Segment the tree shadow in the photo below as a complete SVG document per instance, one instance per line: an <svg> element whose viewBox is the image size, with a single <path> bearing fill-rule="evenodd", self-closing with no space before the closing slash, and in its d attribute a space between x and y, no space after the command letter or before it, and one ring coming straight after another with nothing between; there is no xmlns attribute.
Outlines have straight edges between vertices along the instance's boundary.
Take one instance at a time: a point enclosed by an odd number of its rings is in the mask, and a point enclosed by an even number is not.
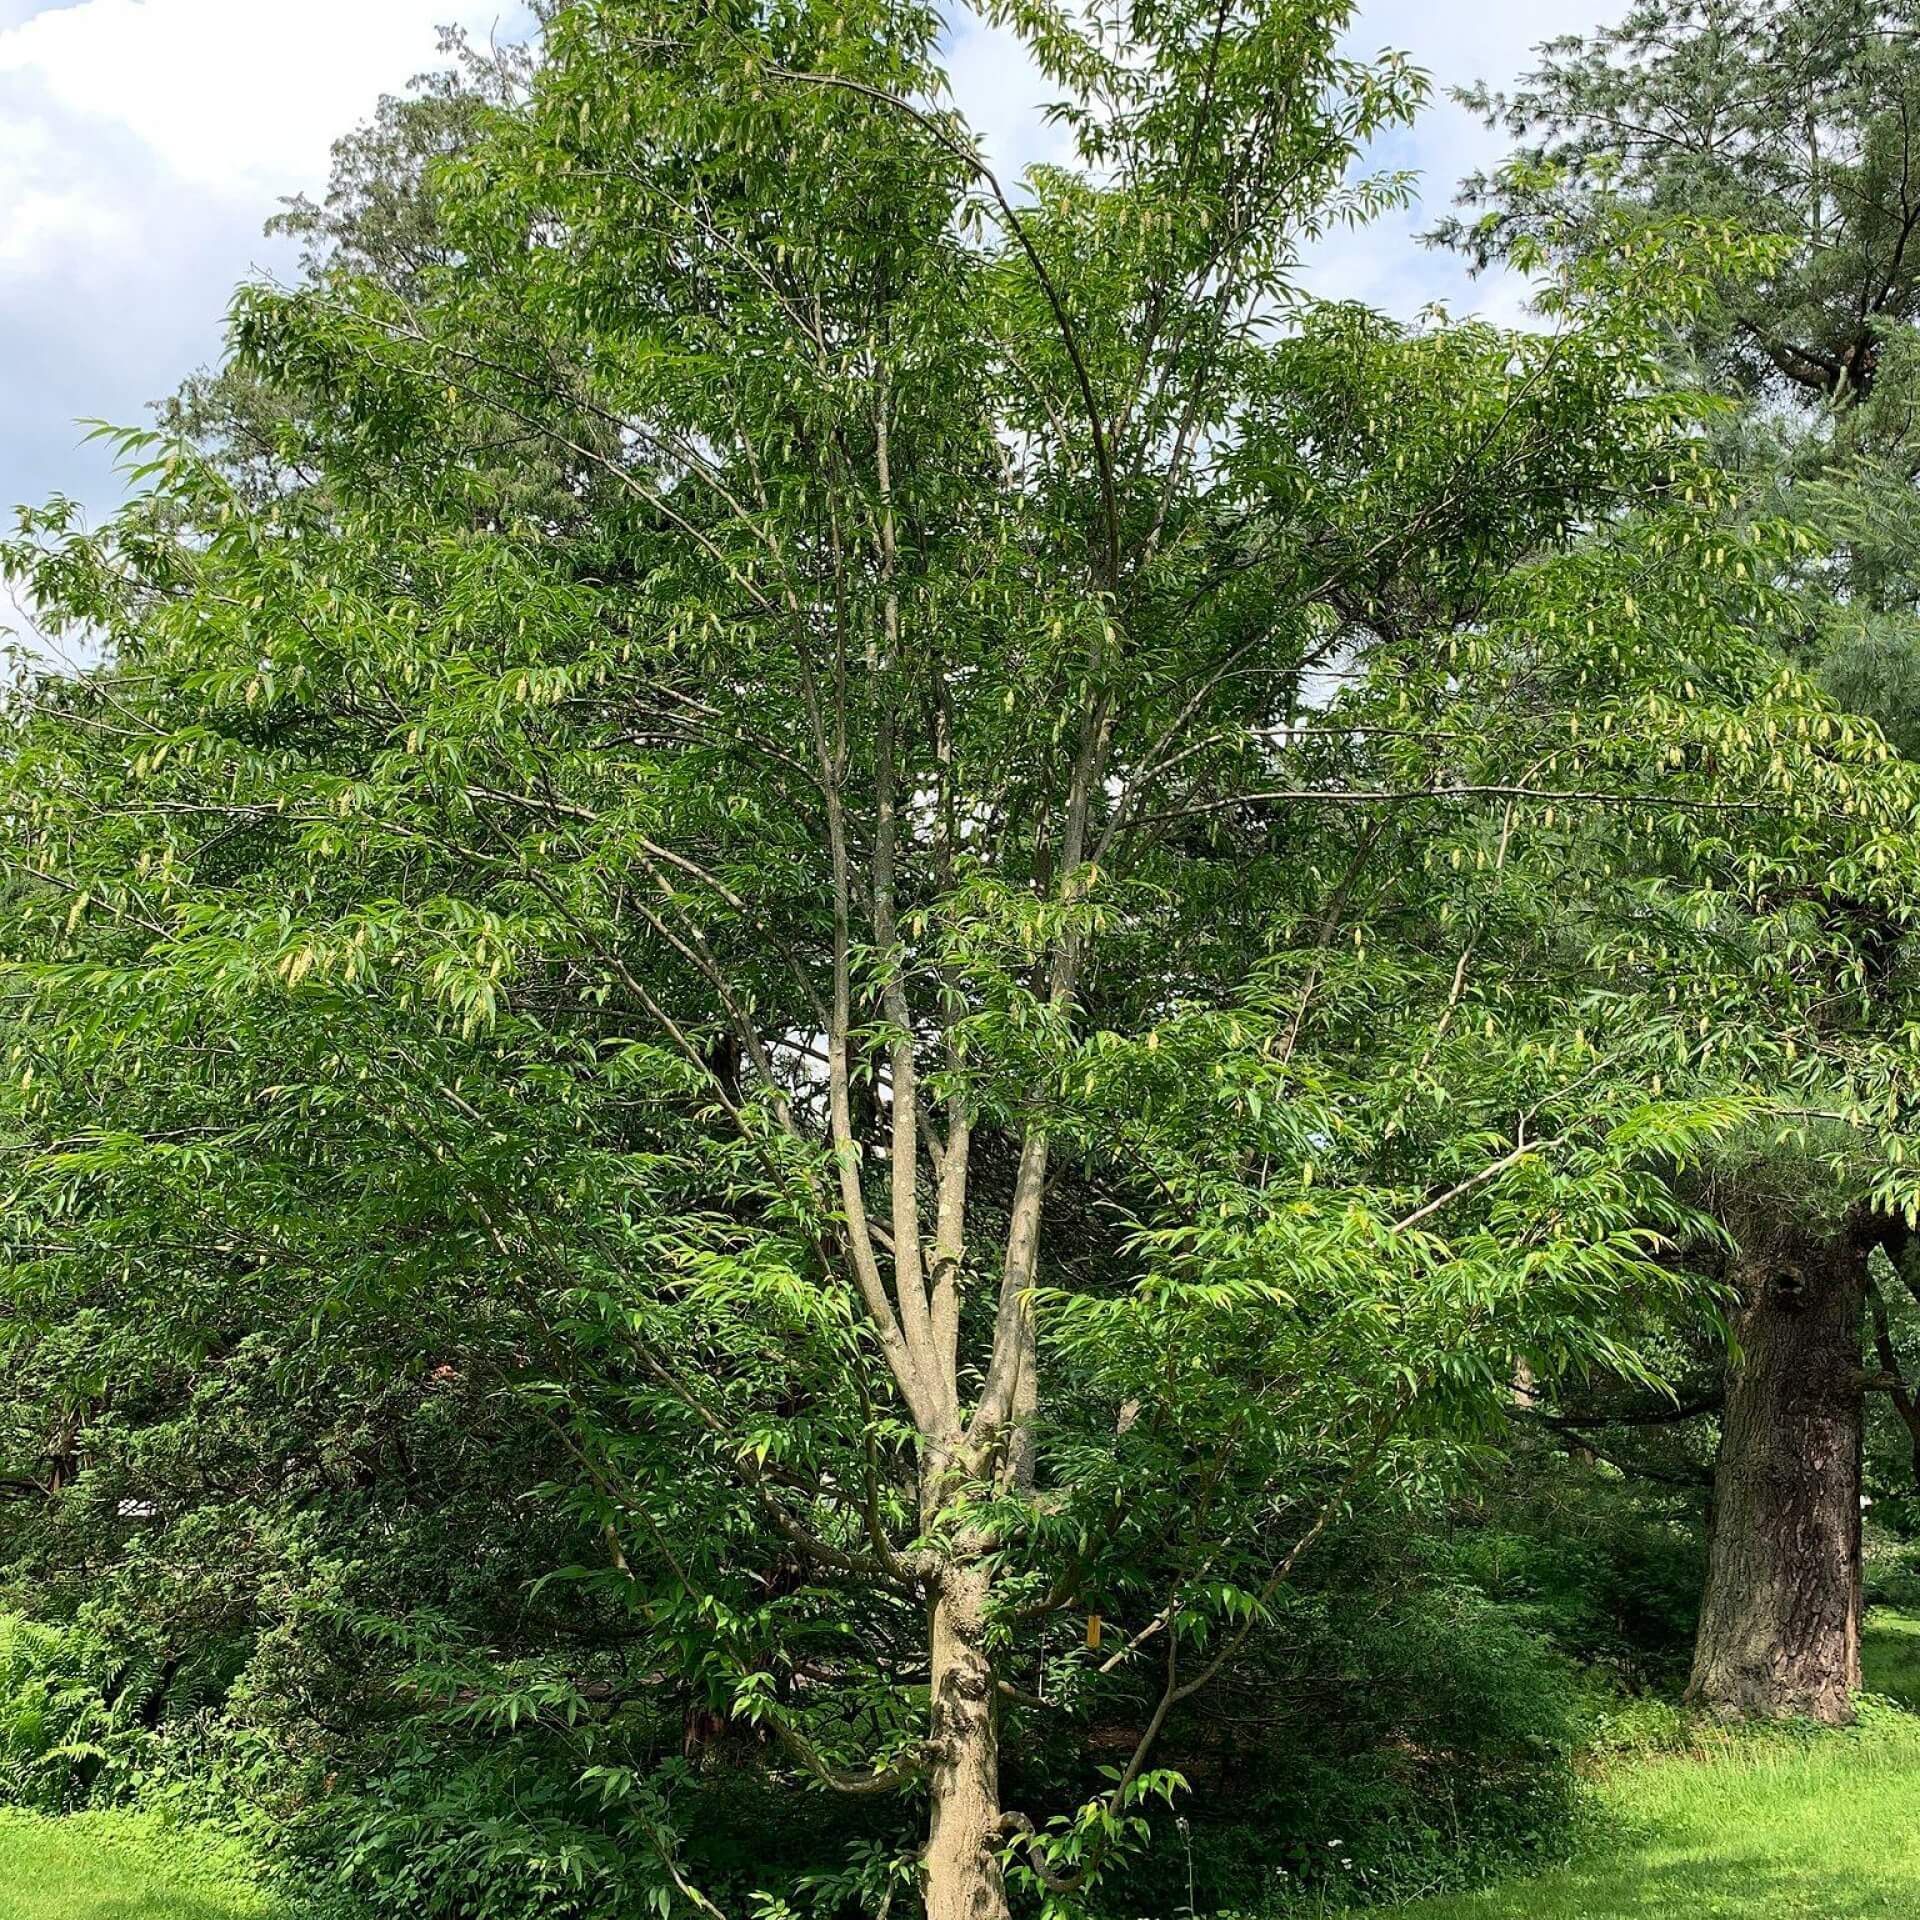
<svg viewBox="0 0 1920 1920"><path fill-rule="evenodd" d="M1699 1920L1703 1914L1766 1920L1881 1920L1890 1915L1910 1916L1920 1909L1920 1888L1897 1885L1865 1864L1857 1868L1801 1868L1767 1855L1716 1854L1664 1863L1598 1860L1485 1894L1458 1909L1463 1920L1536 1920Z"/></svg>
<svg viewBox="0 0 1920 1920"><path fill-rule="evenodd" d="M0 1920L14 1920L17 1914L28 1920L241 1920L240 1911L228 1900L187 1890L154 1888L100 1895L77 1889L71 1900L19 1909L12 1905L6 1888L0 1888ZM250 1911L246 1920L282 1920L264 1909L256 1915Z"/></svg>

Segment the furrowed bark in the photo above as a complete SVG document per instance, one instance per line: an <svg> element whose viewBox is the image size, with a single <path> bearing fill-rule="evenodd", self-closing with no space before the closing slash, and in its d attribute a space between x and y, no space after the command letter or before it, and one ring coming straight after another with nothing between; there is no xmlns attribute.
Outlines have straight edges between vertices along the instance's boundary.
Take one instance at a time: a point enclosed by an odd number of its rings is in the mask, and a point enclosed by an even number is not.
<svg viewBox="0 0 1920 1920"><path fill-rule="evenodd" d="M1869 1242L1855 1224L1822 1238L1792 1230L1753 1235L1735 1271L1740 1295L1734 1324L1740 1353L1730 1369L1715 1482L1710 1559L1688 1698L1720 1717L1806 1717L1837 1726L1853 1719L1850 1693L1860 1685L1862 1396L1860 1362Z"/></svg>

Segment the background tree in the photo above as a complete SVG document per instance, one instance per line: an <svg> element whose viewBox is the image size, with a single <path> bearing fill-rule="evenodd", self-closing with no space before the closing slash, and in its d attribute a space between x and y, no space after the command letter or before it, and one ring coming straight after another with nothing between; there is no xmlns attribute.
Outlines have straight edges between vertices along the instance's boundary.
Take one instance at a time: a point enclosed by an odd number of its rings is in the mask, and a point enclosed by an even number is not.
<svg viewBox="0 0 1920 1920"><path fill-rule="evenodd" d="M1723 457L1740 472L1753 511L1791 510L1818 528L1819 545L1786 575L1801 589L1801 611L1780 628L1785 649L1905 746L1913 741L1912 454L1906 449L1919 214L1914 9L1848 0L1808 7L1650 1L1606 31L1553 43L1511 96L1475 89L1462 96L1520 143L1508 168L1466 182L1461 200L1481 215L1445 221L1435 237L1478 258L1578 254L1621 218L1726 217L1777 243L1765 272L1723 287L1676 337L1676 355L1740 405L1716 429ZM1904 1238L1910 1184L1876 1135L1889 1061L1874 1039L1896 1044L1910 1017L1898 932L1891 922L1874 936L1858 1007L1817 1041L1832 1056L1835 1124L1724 1169L1713 1202L1740 1240L1738 1350L1724 1421L1714 1547L1694 1682L1698 1697L1727 1710L1843 1715L1858 1674L1861 1467L1864 1425L1862 1335L1872 1249ZM1866 903L1834 899L1831 907L1872 925ZM1889 1338L1880 1377L1898 1373Z"/></svg>
<svg viewBox="0 0 1920 1920"><path fill-rule="evenodd" d="M1464 182L1461 203L1481 216L1444 221L1435 236L1487 263L1528 237L1559 247L1583 243L1611 186L1649 217L1725 217L1783 243L1771 266L1704 308L1689 337L1722 385L1749 396L1782 389L1804 401L1855 404L1871 395L1885 346L1911 322L1920 303L1920 266L1911 243L1919 220L1914 39L1920 16L1905 0L1826 0L1791 8L1769 0L1637 0L1618 25L1544 44L1540 64L1508 95L1471 87L1460 98L1519 143L1506 168Z"/></svg>

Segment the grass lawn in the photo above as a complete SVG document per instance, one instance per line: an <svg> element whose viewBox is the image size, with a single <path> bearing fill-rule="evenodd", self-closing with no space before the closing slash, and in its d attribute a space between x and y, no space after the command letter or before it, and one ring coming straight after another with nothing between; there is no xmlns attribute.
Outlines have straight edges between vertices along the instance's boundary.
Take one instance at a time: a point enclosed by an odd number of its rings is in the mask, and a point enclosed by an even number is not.
<svg viewBox="0 0 1920 1920"><path fill-rule="evenodd" d="M172 1829L146 1816L94 1812L56 1820L13 1812L0 1812L0 1920L271 1920L277 1910L268 1899L248 1887L239 1855L226 1844Z"/></svg>
<svg viewBox="0 0 1920 1920"><path fill-rule="evenodd" d="M1920 1913L1920 1720L1880 1710L1849 1734L1809 1738L1708 1735L1703 1753L1624 1765L1602 1788L1616 1835L1567 1868L1474 1895L1434 1900L1395 1910L1405 1920L1695 1920L1699 1916L1768 1920L1850 1920ZM1882 1614L1870 1625L1865 1659L1867 1687L1920 1706L1920 1619Z"/></svg>

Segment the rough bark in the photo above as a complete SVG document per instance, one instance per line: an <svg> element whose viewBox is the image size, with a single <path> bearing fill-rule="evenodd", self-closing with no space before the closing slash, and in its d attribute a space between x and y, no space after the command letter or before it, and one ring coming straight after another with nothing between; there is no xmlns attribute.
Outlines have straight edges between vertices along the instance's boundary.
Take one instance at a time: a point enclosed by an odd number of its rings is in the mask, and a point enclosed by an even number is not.
<svg viewBox="0 0 1920 1920"><path fill-rule="evenodd" d="M931 1607L931 1741L935 1757L930 1780L930 1833L924 1857L926 1920L1006 1920L1008 1909L1000 1856L1001 1813L999 1794L995 1680L983 1637L989 1577L978 1565L956 1564L943 1574Z"/></svg>
<svg viewBox="0 0 1920 1920"><path fill-rule="evenodd" d="M1714 1487L1711 1549L1688 1698L1722 1717L1807 1717L1832 1725L1851 1720L1850 1693L1859 1686L1863 1410L1861 1351L1868 1245L1864 1233L1850 1227L1823 1238L1791 1231L1749 1235L1735 1274L1737 1355L1730 1368Z"/></svg>

